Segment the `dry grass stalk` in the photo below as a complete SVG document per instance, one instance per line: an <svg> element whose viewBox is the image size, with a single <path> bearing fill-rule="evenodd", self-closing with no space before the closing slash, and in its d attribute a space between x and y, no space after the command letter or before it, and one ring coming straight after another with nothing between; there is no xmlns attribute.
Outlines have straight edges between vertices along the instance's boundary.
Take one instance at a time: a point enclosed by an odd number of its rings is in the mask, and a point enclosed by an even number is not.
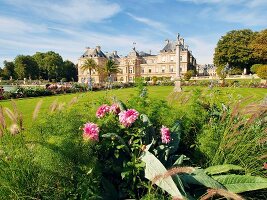
<svg viewBox="0 0 267 200"><path fill-rule="evenodd" d="M50 106L50 111L52 114L55 110L56 112L56 110L58 106L58 102L57 101L59 100L55 99L57 100L54 100Z"/></svg>
<svg viewBox="0 0 267 200"><path fill-rule="evenodd" d="M72 106L74 104L78 102L78 97L73 97L69 103L68 102L68 106Z"/></svg>
<svg viewBox="0 0 267 200"><path fill-rule="evenodd" d="M195 169L192 167L176 167L172 168L167 171L163 174L158 175L153 178L152 181L152 185L156 183L159 180L164 179L170 176L172 176L176 174L183 173L192 173Z"/></svg>
<svg viewBox="0 0 267 200"><path fill-rule="evenodd" d="M36 120L38 116L41 106L43 102L43 100L40 100L37 104L34 110L33 115L33 120Z"/></svg>
<svg viewBox="0 0 267 200"><path fill-rule="evenodd" d="M235 200L243 200L245 199L240 196L234 193L230 192L226 190L220 189L208 189L206 195L202 196L200 200L206 200L211 199L215 196L220 196Z"/></svg>
<svg viewBox="0 0 267 200"><path fill-rule="evenodd" d="M172 197L172 200L183 200L183 198L177 197Z"/></svg>
<svg viewBox="0 0 267 200"><path fill-rule="evenodd" d="M0 106L0 138L4 133L5 128L6 130L6 123L4 114L2 106Z"/></svg>
<svg viewBox="0 0 267 200"><path fill-rule="evenodd" d="M8 108L4 107L6 108L4 108L5 112L12 122L12 123L16 123L17 124L18 123L18 119L15 113Z"/></svg>
<svg viewBox="0 0 267 200"><path fill-rule="evenodd" d="M9 129L10 129L10 133L13 135L18 135L16 134L20 133L21 130L17 124L12 124Z"/></svg>
<svg viewBox="0 0 267 200"><path fill-rule="evenodd" d="M65 101L64 103L59 103L57 107L58 112L59 111L62 111L64 108L66 104L65 105Z"/></svg>

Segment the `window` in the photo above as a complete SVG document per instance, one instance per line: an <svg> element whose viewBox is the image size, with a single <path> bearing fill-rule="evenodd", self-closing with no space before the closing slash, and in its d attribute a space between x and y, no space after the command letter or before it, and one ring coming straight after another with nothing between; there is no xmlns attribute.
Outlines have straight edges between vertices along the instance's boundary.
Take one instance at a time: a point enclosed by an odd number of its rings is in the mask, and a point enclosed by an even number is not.
<svg viewBox="0 0 267 200"><path fill-rule="evenodd" d="M133 73L133 68L131 66L129 69L129 73L133 74L131 73Z"/></svg>
<svg viewBox="0 0 267 200"><path fill-rule="evenodd" d="M174 67L172 66L170 66L170 70L168 71L173 72L174 72Z"/></svg>
<svg viewBox="0 0 267 200"><path fill-rule="evenodd" d="M170 59L172 61L174 61L174 56L171 56Z"/></svg>
<svg viewBox="0 0 267 200"><path fill-rule="evenodd" d="M121 77L120 80L122 83L124 81L123 77Z"/></svg>
<svg viewBox="0 0 267 200"><path fill-rule="evenodd" d="M165 66L162 66L162 73L165 73Z"/></svg>
<svg viewBox="0 0 267 200"><path fill-rule="evenodd" d="M151 67L150 69L149 67L148 72L151 73L152 71Z"/></svg>
<svg viewBox="0 0 267 200"><path fill-rule="evenodd" d="M155 70L156 73L158 73L158 67L156 67Z"/></svg>
<svg viewBox="0 0 267 200"><path fill-rule="evenodd" d="M129 77L129 81L132 82L133 81L133 77Z"/></svg>
<svg viewBox="0 0 267 200"><path fill-rule="evenodd" d="M183 60L181 55L180 57L180 61L182 61Z"/></svg>
<svg viewBox="0 0 267 200"><path fill-rule="evenodd" d="M141 73L144 73L145 69L144 71L144 68L142 68Z"/></svg>
<svg viewBox="0 0 267 200"><path fill-rule="evenodd" d="M164 56L162 56L162 62L165 62L166 61L166 57Z"/></svg>

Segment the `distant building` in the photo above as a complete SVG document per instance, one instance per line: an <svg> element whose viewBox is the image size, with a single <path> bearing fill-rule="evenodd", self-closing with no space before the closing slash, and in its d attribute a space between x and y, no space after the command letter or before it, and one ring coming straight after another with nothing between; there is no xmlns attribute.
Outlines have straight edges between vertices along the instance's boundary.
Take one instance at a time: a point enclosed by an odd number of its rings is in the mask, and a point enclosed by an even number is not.
<svg viewBox="0 0 267 200"><path fill-rule="evenodd" d="M205 64L203 65L197 65L197 75L200 76L210 76L214 77L217 76L216 69L217 69L215 65L211 64Z"/></svg>
<svg viewBox="0 0 267 200"><path fill-rule="evenodd" d="M176 47L177 41L172 41L166 40L166 43L162 50L156 55L152 55L151 53L139 52L134 48L129 52L127 56L123 57L118 56L116 51L109 53L104 54L101 50L100 45L95 48L87 48L84 54L79 58L78 63L78 75L80 83L84 83L88 81L88 76L89 72L81 70L81 67L86 59L90 58L94 59L99 66L104 66L105 62L109 59L113 59L118 65L121 72L113 75L113 80L120 82L134 82L135 77L167 77L171 79L175 79L176 69L176 63L178 59L176 59ZM197 65L196 60L192 53L184 43L184 38L178 38L181 44L180 59L180 71L182 76L189 70L196 70ZM105 81L105 77L97 72L97 70L93 70L92 74L92 78L93 82L98 83Z"/></svg>

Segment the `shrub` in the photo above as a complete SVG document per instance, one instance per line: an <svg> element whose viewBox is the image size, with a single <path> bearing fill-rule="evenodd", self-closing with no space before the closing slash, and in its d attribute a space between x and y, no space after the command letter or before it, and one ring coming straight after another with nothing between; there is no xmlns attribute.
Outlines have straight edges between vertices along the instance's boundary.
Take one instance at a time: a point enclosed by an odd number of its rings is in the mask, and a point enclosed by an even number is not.
<svg viewBox="0 0 267 200"><path fill-rule="evenodd" d="M257 73L258 66L259 67L263 65L261 64L255 64L251 66L250 71L255 74Z"/></svg>
<svg viewBox="0 0 267 200"><path fill-rule="evenodd" d="M184 79L187 81L189 81L192 76L194 75L194 71L192 70L188 70L184 75Z"/></svg>
<svg viewBox="0 0 267 200"><path fill-rule="evenodd" d="M262 79L266 80L267 78L267 65L263 65L258 67L256 72L258 76Z"/></svg>

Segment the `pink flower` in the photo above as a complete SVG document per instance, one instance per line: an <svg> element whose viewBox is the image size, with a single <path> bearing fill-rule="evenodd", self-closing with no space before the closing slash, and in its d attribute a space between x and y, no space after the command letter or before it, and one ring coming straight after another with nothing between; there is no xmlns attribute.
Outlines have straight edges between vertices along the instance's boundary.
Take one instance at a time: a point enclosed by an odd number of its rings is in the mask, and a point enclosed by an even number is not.
<svg viewBox="0 0 267 200"><path fill-rule="evenodd" d="M120 108L118 104L114 104L110 106L110 112L115 114L119 114L120 112Z"/></svg>
<svg viewBox="0 0 267 200"><path fill-rule="evenodd" d="M99 139L99 127L96 125L98 124L90 123L91 122L85 124L83 129L84 133L83 134L83 138L86 140L93 140L98 141Z"/></svg>
<svg viewBox="0 0 267 200"><path fill-rule="evenodd" d="M170 142L171 140L170 132L169 128L168 128L164 126L162 126L161 130L160 128L161 134L162 143L165 143L166 144Z"/></svg>
<svg viewBox="0 0 267 200"><path fill-rule="evenodd" d="M99 107L96 113L97 118L103 118L107 112L108 114L110 110L110 107L108 105L104 104L103 105Z"/></svg>
<svg viewBox="0 0 267 200"><path fill-rule="evenodd" d="M126 127L132 126L130 125L135 122L139 115L139 114L136 110L132 109L128 109L130 110L120 112L119 115L119 120L122 125Z"/></svg>

